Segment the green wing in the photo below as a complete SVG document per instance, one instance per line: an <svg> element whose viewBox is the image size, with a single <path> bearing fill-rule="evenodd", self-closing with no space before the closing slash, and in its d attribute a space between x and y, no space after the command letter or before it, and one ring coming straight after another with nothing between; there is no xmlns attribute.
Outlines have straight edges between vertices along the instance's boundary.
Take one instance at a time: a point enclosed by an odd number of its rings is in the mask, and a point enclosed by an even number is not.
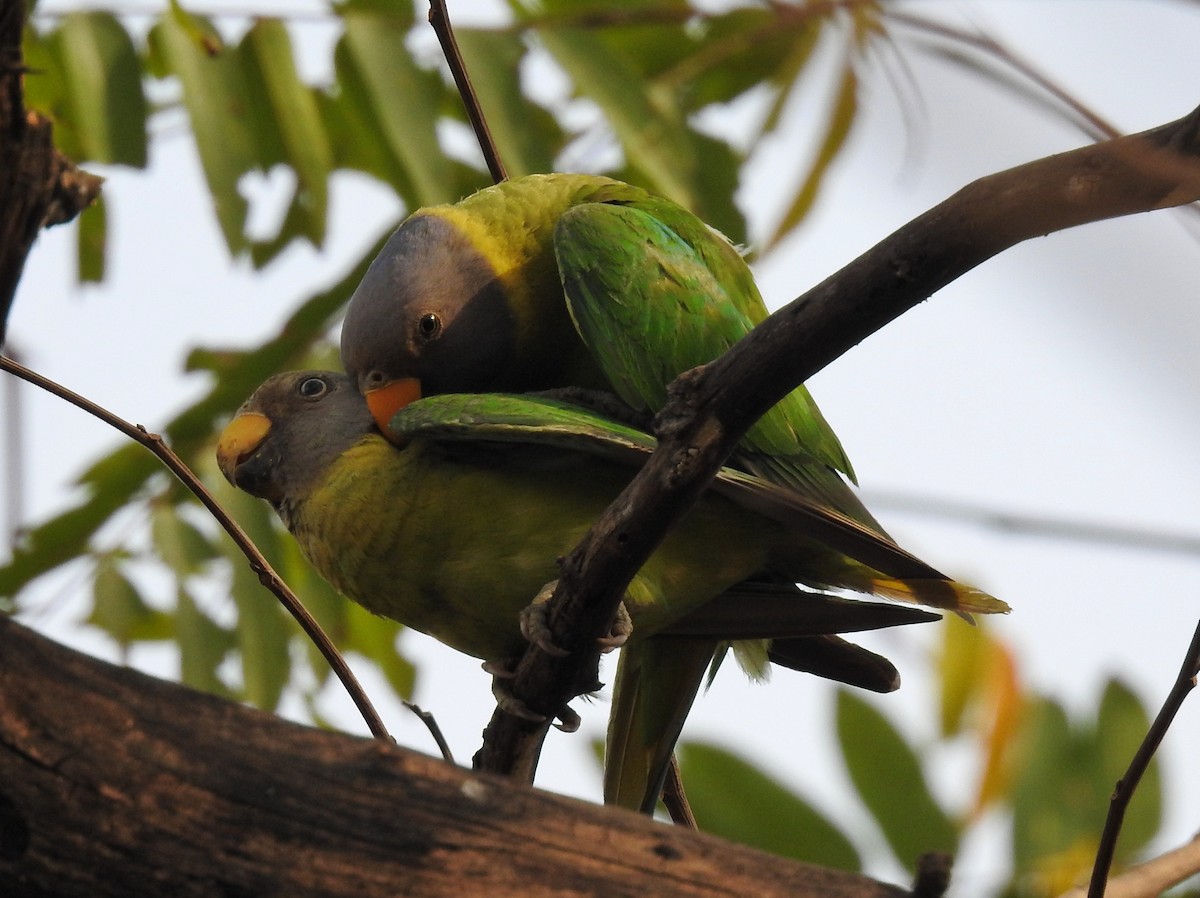
<svg viewBox="0 0 1200 898"><path fill-rule="evenodd" d="M587 203L569 210L559 219L554 236L555 252L570 312L579 332L618 394L635 408L658 409L666 402L666 385L681 372L718 358L768 315L750 271L732 244L688 212L666 201L649 198L633 204ZM800 386L750 429L744 444L750 449L768 455L808 460L854 477L843 449L806 389Z"/></svg>
<svg viewBox="0 0 1200 898"><path fill-rule="evenodd" d="M634 466L641 466L657 446L654 437L577 405L545 397L503 394L442 394L414 402L392 418L389 437L401 443L417 438L468 443L504 442L556 448L566 451L587 453ZM716 476L712 489L746 508L776 521L888 577L908 580L939 581L947 577L898 546L887 534L809 495L784 488L764 478L726 466Z"/></svg>

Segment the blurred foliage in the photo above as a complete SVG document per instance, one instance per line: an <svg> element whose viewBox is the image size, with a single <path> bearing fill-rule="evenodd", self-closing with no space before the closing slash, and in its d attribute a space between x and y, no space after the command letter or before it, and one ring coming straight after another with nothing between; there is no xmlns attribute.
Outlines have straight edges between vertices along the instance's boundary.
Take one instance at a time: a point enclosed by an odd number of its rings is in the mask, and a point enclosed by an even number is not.
<svg viewBox="0 0 1200 898"><path fill-rule="evenodd" d="M364 173L394 191L405 209L458 198L488 183L482 161L462 162L446 136L462 132L465 115L444 65L414 55L412 35L427 28L424 3L353 0L329 4L325 14L337 29L327 83L307 83L297 69L292 22L260 16L244 27L199 16L175 0L149 24L97 10L35 16L25 30L27 104L54 117L57 145L74 160L145 167L150 139L185 112L230 259L268 267L297 240L320 246L326 238L330 176L339 170ZM862 62L880 41L892 41L883 3L730 2L719 7L676 0L511 0L512 28L460 30L458 37L503 157L512 174L585 167L637 182L685 204L738 243L748 240L745 220L734 199L744 169L803 87L829 92L824 112L812 116L812 158L776 181L795 185L763 251L794 230L808 213L855 122ZM850 781L896 859L910 870L921 850L952 850L970 828L1002 808L1010 814L1013 846L1012 894L1039 894L1079 878L1090 858L1110 788L1146 724L1145 712L1123 685L1110 683L1095 714L1075 721L1050 699L1022 692L1010 654L987 634L949 621L940 660L940 743L971 745L979 763L976 787L947 806L926 784L928 743L915 744L872 705L843 693L835 720ZM288 689L312 705L329 675L325 665L212 520L140 447L127 445L99 460L80 477L78 505L26 532L0 574L0 608L28 608L29 584L64 567L86 573L92 597L85 623L106 633L124 652L143 642L174 642L185 683L274 709ZM399 696L410 696L417 671L397 650L398 626L342 600L311 570L266 504L230 489L215 471L214 434L237 406L271 373L302 366L338 367L327 337L385 234L331 289L295 299L295 311L276 336L253 349L195 348L185 366L212 374L210 392L167 424L165 437L212 489L340 646L375 661ZM688 745L680 753L698 818L705 829L794 857L858 870L863 852L855 835L766 774L715 746ZM250 236L242 178L278 166L290 168L295 186L275 234ZM104 205L83 214L77 246L80 281L102 280L109 249ZM1130 812L1118 860L1131 858L1157 831L1162 788L1152 774ZM704 115L753 95L758 120L736 137L715 136ZM530 95L528 69L549 64L565 74L569 88L563 96ZM129 520L145 524L146 541L128 540Z"/></svg>
<svg viewBox="0 0 1200 898"><path fill-rule="evenodd" d="M1072 721L1060 703L1022 688L1008 650L991 635L986 624L970 626L953 617L946 621L934 684L941 694L929 696L928 706L955 709L933 732L909 736L875 706L845 689L838 693L835 720L848 780L891 852L893 860L912 872L921 853L951 851L985 821L1003 819L1012 839L1011 864L1000 894L1015 896L1057 895L1088 881L1111 794L1151 724L1147 712L1125 685L1113 679L1106 685L1095 709ZM685 742L678 747L681 771L701 829L772 852L810 862L856 870L870 848L861 830L823 814L792 788L718 746ZM1117 849L1115 869L1134 861L1160 829L1164 790L1153 762L1128 809ZM968 754L975 783L963 782L952 796L937 796L927 781L937 779L934 760L951 749Z"/></svg>

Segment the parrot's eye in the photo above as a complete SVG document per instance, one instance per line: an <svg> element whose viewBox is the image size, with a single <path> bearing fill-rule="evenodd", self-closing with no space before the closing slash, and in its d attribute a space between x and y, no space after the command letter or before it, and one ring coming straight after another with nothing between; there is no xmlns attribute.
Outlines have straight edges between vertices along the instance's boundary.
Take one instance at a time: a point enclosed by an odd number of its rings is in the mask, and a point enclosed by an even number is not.
<svg viewBox="0 0 1200 898"><path fill-rule="evenodd" d="M299 384L298 391L299 395L307 399L315 399L321 397L327 391L328 386L324 379L317 377L308 377Z"/></svg>
<svg viewBox="0 0 1200 898"><path fill-rule="evenodd" d="M440 316L435 313L429 312L421 315L417 322L417 332L419 337L427 342L437 338L440 334L442 330L442 320Z"/></svg>

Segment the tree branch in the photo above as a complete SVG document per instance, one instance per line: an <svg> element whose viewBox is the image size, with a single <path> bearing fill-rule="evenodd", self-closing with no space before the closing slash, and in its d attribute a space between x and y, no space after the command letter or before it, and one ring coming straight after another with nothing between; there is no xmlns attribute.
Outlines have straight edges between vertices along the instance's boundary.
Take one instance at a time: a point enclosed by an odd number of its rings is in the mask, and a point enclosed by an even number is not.
<svg viewBox="0 0 1200 898"><path fill-rule="evenodd" d="M23 86L25 70L21 47L22 30L25 19L25 3L21 0L6 0L0 7L0 347L4 345L8 316L29 250L42 228L70 221L99 196L102 179L79 169L53 147L51 122L39 113L25 110Z"/></svg>
<svg viewBox="0 0 1200 898"><path fill-rule="evenodd" d="M637 814L579 802L470 772L383 743L291 724L268 714L99 661L52 643L8 619L0 619L0 879L6 896L185 898L238 895L337 896L545 896L569 894L615 896L850 898L903 898L908 892L861 876L777 858L680 827L666 827Z"/></svg>
<svg viewBox="0 0 1200 898"><path fill-rule="evenodd" d="M595 636L606 631L624 589L669 528L698 497L747 428L783 396L847 350L973 267L1023 240L1098 220L1186 204L1200 199L1200 112L1199 108L1185 118L1138 135L1120 138L1039 160L977 180L911 222L767 320L719 360L681 376L672 386L669 403L656 420L660 448L562 565L561 577L548 615L552 641L572 652L561 660L530 646L518 667L511 692L531 708L551 717L570 699L596 682ZM497 710L489 724L475 762L482 769L531 779L548 725L519 720Z"/></svg>
<svg viewBox="0 0 1200 898"><path fill-rule="evenodd" d="M1200 620L1198 623L1174 684L1125 773L1115 786L1099 845L1087 894L1089 898L1104 898L1110 870L1125 813L1140 781L1187 695L1196 687L1196 680L1200 672Z"/></svg>

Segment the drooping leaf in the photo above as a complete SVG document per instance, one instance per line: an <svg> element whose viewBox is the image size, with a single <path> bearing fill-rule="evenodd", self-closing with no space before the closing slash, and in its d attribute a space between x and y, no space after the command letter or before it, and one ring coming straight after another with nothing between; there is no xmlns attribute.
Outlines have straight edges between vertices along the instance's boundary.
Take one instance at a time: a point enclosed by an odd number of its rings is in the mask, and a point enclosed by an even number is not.
<svg viewBox="0 0 1200 898"><path fill-rule="evenodd" d="M76 129L83 156L75 161L90 160L144 167L147 159L146 121L147 107L142 88L141 67L131 38L119 21L109 13L97 11L70 12L63 19L57 34L57 51L67 100L71 108L71 120Z"/></svg>
<svg viewBox="0 0 1200 898"><path fill-rule="evenodd" d="M578 92L597 103L626 151L630 163L644 171L654 189L690 209L698 207L692 180L698 166L679 109L673 108L648 94L646 83L628 59L613 51L589 30L570 28L548 28L538 31L542 43L571 78Z"/></svg>
<svg viewBox="0 0 1200 898"><path fill-rule="evenodd" d="M806 862L855 871L861 870L861 859L849 838L830 820L785 786L735 754L711 744L688 742L680 745L677 750L682 776L690 803L702 830L779 855Z"/></svg>
<svg viewBox="0 0 1200 898"><path fill-rule="evenodd" d="M178 507L166 502L159 501L152 504L151 519L151 534L154 547L159 556L175 574L180 579L196 572L206 563L217 557L217 553L208 538L182 516Z"/></svg>
<svg viewBox="0 0 1200 898"><path fill-rule="evenodd" d="M1013 844L1015 869L1028 871L1038 879L1038 888L1070 887L1093 852L1103 818L1091 783L1094 760L1085 741L1074 732L1063 708L1053 700L1043 698L1029 703L1023 723L1017 776L1013 789Z"/></svg>
<svg viewBox="0 0 1200 898"><path fill-rule="evenodd" d="M252 91L246 80L245 69L235 51L225 46L210 23L183 10L175 0L171 0L170 8L150 31L150 47L157 71L176 75L180 80L196 144L222 233L231 253L239 254L247 246L244 231L247 203L238 190L239 178L259 165L260 156L250 120L252 108L247 100Z"/></svg>
<svg viewBox="0 0 1200 898"><path fill-rule="evenodd" d="M871 812L897 859L912 872L919 856L930 851L955 852L957 845L957 831L951 819L932 796L916 753L885 717L869 704L845 690L839 690L837 704L837 731L845 764L860 797Z"/></svg>
<svg viewBox="0 0 1200 898"><path fill-rule="evenodd" d="M104 279L106 266L107 242L107 204L102 192L90 206L80 214L77 229L77 279L79 283L99 283Z"/></svg>
<svg viewBox="0 0 1200 898"><path fill-rule="evenodd" d="M125 651L135 642L164 640L174 636L173 620L170 615L150 607L133 584L121 571L115 558L109 554L99 559L93 583L93 603L86 622L104 631Z"/></svg>
<svg viewBox="0 0 1200 898"><path fill-rule="evenodd" d="M1149 716L1136 695L1122 682L1113 678L1107 683L1101 701L1096 722L1095 741L1098 758L1095 787L1100 796L1107 796L1125 776L1129 765L1150 727ZM1157 762L1152 761L1141 780L1126 812L1116 853L1118 863L1128 860L1147 844L1159 831L1162 815L1162 786Z"/></svg>
<svg viewBox="0 0 1200 898"><path fill-rule="evenodd" d="M389 150L402 167L412 186L414 203L423 205L456 200L454 173L438 141L437 132L438 113L443 87L439 77L418 67L405 45L406 30L392 17L347 10L342 17L345 25L342 88L359 92L370 115L376 122Z"/></svg>
<svg viewBox="0 0 1200 898"><path fill-rule="evenodd" d="M296 174L297 187L293 202L296 223L304 235L318 247L324 240L327 203L327 182L332 163L332 153L313 91L299 79L292 53L291 41L283 24L277 19L258 19L240 45L244 62L254 74L252 79L264 87L268 108L268 120L276 124L284 158Z"/></svg>
<svg viewBox="0 0 1200 898"><path fill-rule="evenodd" d="M845 143L856 116L858 79L851 62L847 59L833 100L825 130L815 158L800 187L766 245L767 249L771 248L796 228L812 207L827 172Z"/></svg>
<svg viewBox="0 0 1200 898"><path fill-rule="evenodd" d="M180 587L177 596L175 627L180 654L180 678L184 684L214 694L232 696L232 692L218 675L218 669L237 643L234 633L216 623L201 611L194 599L186 589Z"/></svg>

